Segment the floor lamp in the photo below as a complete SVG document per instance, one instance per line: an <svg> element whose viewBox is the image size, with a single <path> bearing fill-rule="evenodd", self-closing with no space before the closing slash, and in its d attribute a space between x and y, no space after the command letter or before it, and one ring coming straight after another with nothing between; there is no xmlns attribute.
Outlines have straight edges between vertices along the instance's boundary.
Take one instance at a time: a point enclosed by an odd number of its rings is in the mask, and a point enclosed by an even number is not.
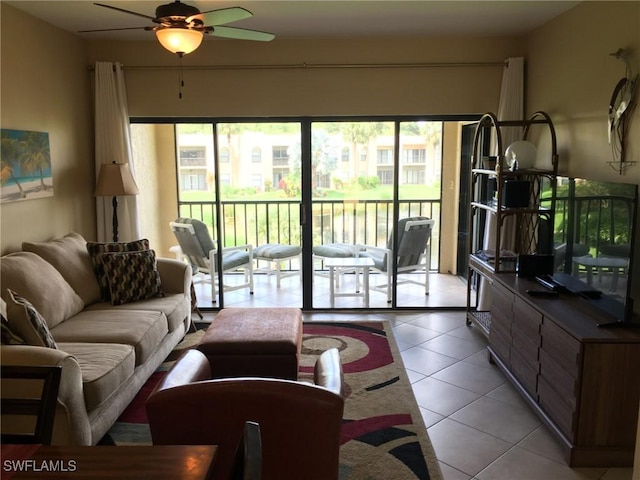
<svg viewBox="0 0 640 480"><path fill-rule="evenodd" d="M117 216L118 196L135 195L139 194L138 188L127 163L121 164L115 162L108 164L103 164L101 167L96 188L96 196L100 196L105 197L112 196L113 218L113 241L118 243L118 221Z"/></svg>

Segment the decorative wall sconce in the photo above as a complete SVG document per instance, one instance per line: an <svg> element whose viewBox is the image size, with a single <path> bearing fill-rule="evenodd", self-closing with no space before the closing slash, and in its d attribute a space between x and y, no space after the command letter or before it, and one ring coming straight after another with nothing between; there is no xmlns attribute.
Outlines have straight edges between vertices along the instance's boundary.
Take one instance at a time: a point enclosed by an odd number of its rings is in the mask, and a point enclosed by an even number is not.
<svg viewBox="0 0 640 480"><path fill-rule="evenodd" d="M610 55L624 62L626 66L625 72L625 76L618 81L613 91L609 105L608 118L608 134L609 140L612 150L613 160L607 163L622 176L627 168L637 163L636 161L627 161L625 157L626 152L625 147L631 116L636 104L635 100L638 84L638 74L633 74L630 58L632 53L625 49L619 49Z"/></svg>

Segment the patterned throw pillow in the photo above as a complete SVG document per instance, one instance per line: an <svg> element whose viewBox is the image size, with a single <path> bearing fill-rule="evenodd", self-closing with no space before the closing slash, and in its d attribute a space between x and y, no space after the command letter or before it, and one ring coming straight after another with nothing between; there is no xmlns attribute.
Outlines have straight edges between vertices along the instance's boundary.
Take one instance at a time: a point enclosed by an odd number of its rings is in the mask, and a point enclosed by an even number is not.
<svg viewBox="0 0 640 480"><path fill-rule="evenodd" d="M100 286L102 301L109 301L110 297L110 290L102 259L101 254L113 252L129 252L145 250L149 250L149 243L148 239L142 239L131 242L125 243L109 243L87 242L86 247L92 262L96 276Z"/></svg>
<svg viewBox="0 0 640 480"><path fill-rule="evenodd" d="M133 252L105 253L99 255L100 260L103 264L110 291L112 304L117 305L164 295L161 285L160 275L157 269L155 250L142 250Z"/></svg>
<svg viewBox="0 0 640 480"><path fill-rule="evenodd" d="M8 289L8 301L17 306L21 306L28 322L32 328L35 335L32 336L32 341L27 343L57 349L57 345L49 330L45 320L30 302L12 290Z"/></svg>

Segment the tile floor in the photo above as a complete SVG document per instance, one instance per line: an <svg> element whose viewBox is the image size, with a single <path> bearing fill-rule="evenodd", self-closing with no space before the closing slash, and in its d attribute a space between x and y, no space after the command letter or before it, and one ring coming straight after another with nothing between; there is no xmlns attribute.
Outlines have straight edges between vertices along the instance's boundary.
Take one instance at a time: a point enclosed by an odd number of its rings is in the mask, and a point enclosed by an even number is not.
<svg viewBox="0 0 640 480"><path fill-rule="evenodd" d="M389 321L437 456L440 462L445 480L632 480L632 468L569 468L564 461L557 441L520 397L496 366L488 362L485 337L475 328L466 326L464 312L445 311L419 312L385 312L366 315L359 313L304 313L304 321L323 320L350 320L377 319Z"/></svg>
<svg viewBox="0 0 640 480"><path fill-rule="evenodd" d="M464 310L394 311L379 309L375 311L340 310L304 313L304 321L323 320L386 320L390 322L407 372L446 480L632 480L632 468L569 468L565 463L556 441L495 365L488 363L485 337L475 328L466 326ZM256 276L255 295L249 296L247 290L229 292L226 307L301 306L299 278L295 277L284 279L281 289L275 289L275 278ZM432 300L457 297L458 306L464 306L466 290L457 277L432 275ZM337 305L344 308L361 307L361 299L340 299L351 302ZM319 283L318 302L326 301L328 287ZM384 295L372 292L372 302L384 301ZM208 286L199 285L203 296L207 294ZM212 318L213 313L205 312L205 318ZM437 292L441 289L445 294L439 297Z"/></svg>
<svg viewBox="0 0 640 480"><path fill-rule="evenodd" d="M397 306L413 308L426 307L432 308L451 307L464 308L466 304L466 282L460 277L455 275L430 273L429 295L425 295L424 286L408 283L399 284ZM248 288L224 292L225 307L302 306L302 290L299 275L282 279L280 289L276 288L276 279L272 275L254 274L254 294L250 296ZM315 276L313 280L313 294L314 308L323 309L330 308L329 279L323 276ZM205 308L211 308L211 288L209 283L195 283L195 287L199 306ZM335 302L335 309L351 309L364 308L363 298L347 297L336 297ZM391 306L386 301L386 295L380 291L370 290L370 309L387 309ZM354 274L344 275L339 292L355 292ZM225 284L232 285L242 283L243 275L225 274ZM370 285L383 284L386 277L379 274L370 274ZM414 278L423 281L424 274L403 274L400 278L404 280Z"/></svg>

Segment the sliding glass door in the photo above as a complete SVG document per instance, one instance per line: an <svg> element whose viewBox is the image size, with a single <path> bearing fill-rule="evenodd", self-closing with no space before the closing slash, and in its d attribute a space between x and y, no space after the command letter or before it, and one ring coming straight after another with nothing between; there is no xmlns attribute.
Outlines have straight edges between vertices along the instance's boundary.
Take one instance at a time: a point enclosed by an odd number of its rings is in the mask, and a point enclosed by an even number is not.
<svg viewBox="0 0 640 480"><path fill-rule="evenodd" d="M439 222L442 128L442 122L335 122L312 122L312 204L314 276L314 307L347 308L388 308L394 306L425 306L429 271L437 268L438 244L429 240L437 237ZM409 226L430 230L418 236L413 233L399 237L400 244L394 244L395 225L405 225L409 217L416 221ZM393 252L401 247L400 265L395 265ZM369 295L363 295L365 282L369 284ZM349 260L351 257L371 260Z"/></svg>
<svg viewBox="0 0 640 480"><path fill-rule="evenodd" d="M168 223L180 217L202 220L216 248L225 252L250 245L254 254L268 244L290 253L254 260L253 289L245 287L247 269L234 270L216 260L218 284L214 291L208 283L195 283L200 308L281 306L323 309L341 309L415 307L442 307L443 297L433 294L442 288L440 277L442 165L444 125L443 121L385 119L379 120L299 120L257 121L168 119L160 122L138 120L131 125L136 162L162 187L154 191L142 181L141 222L162 251L181 255ZM364 265L369 263L369 295L364 295ZM336 263L333 258L369 259ZM334 270L333 291L328 275ZM195 278L207 280L207 274ZM169 187L170 176L175 186Z"/></svg>

